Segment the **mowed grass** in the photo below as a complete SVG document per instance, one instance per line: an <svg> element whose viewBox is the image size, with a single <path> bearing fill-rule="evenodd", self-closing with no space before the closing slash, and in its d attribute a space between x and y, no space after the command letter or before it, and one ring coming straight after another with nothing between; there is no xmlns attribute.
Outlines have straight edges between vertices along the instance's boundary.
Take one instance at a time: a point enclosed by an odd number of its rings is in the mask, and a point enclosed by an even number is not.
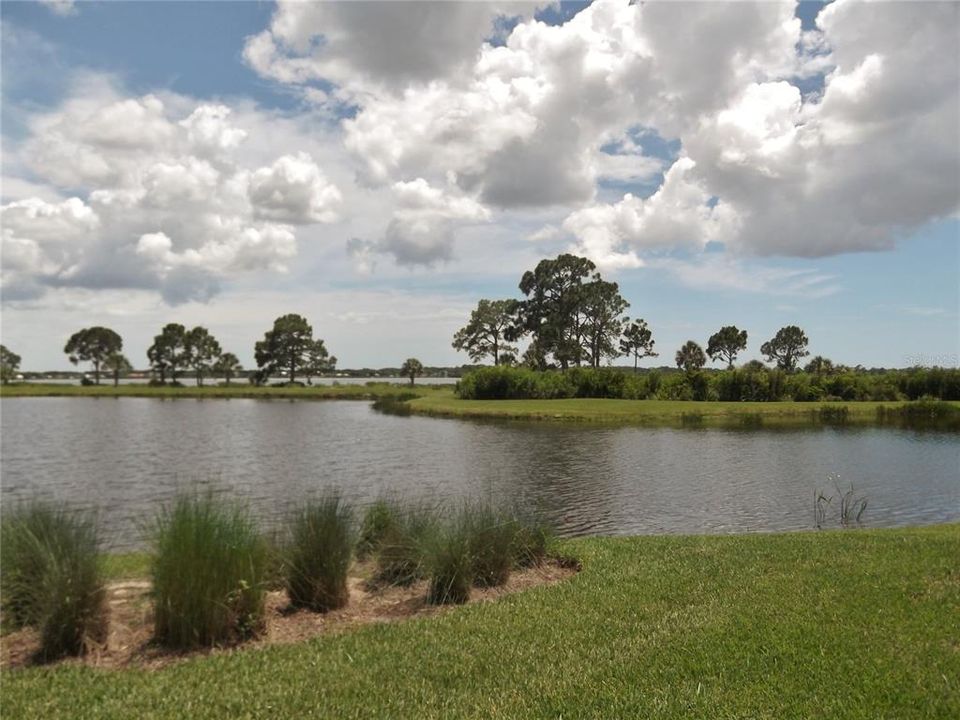
<svg viewBox="0 0 960 720"><path fill-rule="evenodd" d="M567 582L453 610L439 617L374 626L301 644L235 652L191 660L156 671L98 671L74 665L3 672L2 717L93 718L411 717L576 718L644 717L675 718L960 718L960 524L912 529L699 537L594 538L565 542L561 549L582 559L583 571Z"/></svg>
<svg viewBox="0 0 960 720"><path fill-rule="evenodd" d="M236 382L228 386L209 384L199 387L188 379L182 387L162 386L152 386L144 384L112 386L112 382L99 385L20 383L0 386L0 397L140 397L174 399L179 398L247 398L371 400L388 396L401 395L410 392L410 385L379 383L367 385L315 385L303 387L254 386L246 382ZM413 388L417 393L428 395L440 389L435 386L424 385Z"/></svg>
<svg viewBox="0 0 960 720"><path fill-rule="evenodd" d="M666 424L743 425L767 424L771 425L812 424L836 419L824 418L821 409L846 409L843 422L876 422L878 408L896 408L909 403L896 401L778 402L745 402L596 399L585 398L540 400L463 400L456 397L451 388L442 388L428 395L410 400L408 404L411 411L418 414L449 417L598 422L615 422L657 425ZM960 408L960 402L954 401L951 405Z"/></svg>

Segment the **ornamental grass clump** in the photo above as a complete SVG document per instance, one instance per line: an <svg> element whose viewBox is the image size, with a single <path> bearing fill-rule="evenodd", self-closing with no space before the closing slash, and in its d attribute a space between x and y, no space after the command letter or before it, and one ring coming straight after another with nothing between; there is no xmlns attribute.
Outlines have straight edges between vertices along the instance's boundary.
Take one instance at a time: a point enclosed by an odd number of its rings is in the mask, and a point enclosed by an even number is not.
<svg viewBox="0 0 960 720"><path fill-rule="evenodd" d="M400 508L396 513L396 521L388 525L380 541L376 556L376 570L373 581L377 584L409 585L424 577L424 542L434 534L438 524L436 510L423 504Z"/></svg>
<svg viewBox="0 0 960 720"><path fill-rule="evenodd" d="M265 585L268 565L268 550L246 508L207 496L183 495L157 517L153 541L153 556L151 566L156 641L167 647L181 649L226 644L250 637L262 631L264 624Z"/></svg>
<svg viewBox="0 0 960 720"><path fill-rule="evenodd" d="M307 504L295 514L290 525L290 539L284 562L286 588L291 605L319 612L325 612L343 607L348 604L349 596L347 580L354 547L354 518L352 508L344 502L338 494L331 493Z"/></svg>
<svg viewBox="0 0 960 720"><path fill-rule="evenodd" d="M550 545L554 537L553 527L543 519L537 516L518 516L517 527L512 548L514 566L520 568L536 567L542 565L548 555Z"/></svg>
<svg viewBox="0 0 960 720"><path fill-rule="evenodd" d="M397 505L381 497L368 507L364 513L356 552L358 559L363 560L375 554L381 546L384 540L388 536L400 519Z"/></svg>
<svg viewBox="0 0 960 720"><path fill-rule="evenodd" d="M437 527L428 537L424 538L424 563L429 579L427 602L434 605L445 604L462 604L468 602L475 575L475 559L473 553L474 521L469 510L465 509Z"/></svg>
<svg viewBox="0 0 960 720"><path fill-rule="evenodd" d="M505 584L514 565L515 553L515 546L519 525L514 516L487 503L468 505L464 508L470 539L470 552L473 562L474 583L479 587L491 587Z"/></svg>
<svg viewBox="0 0 960 720"><path fill-rule="evenodd" d="M71 511L43 503L32 503L15 509L3 517L0 541L0 580L4 623L8 628L35 627L40 635L39 659L50 660L67 655L81 655L105 639L107 631L106 590L99 562L99 540L96 520L91 514Z"/></svg>

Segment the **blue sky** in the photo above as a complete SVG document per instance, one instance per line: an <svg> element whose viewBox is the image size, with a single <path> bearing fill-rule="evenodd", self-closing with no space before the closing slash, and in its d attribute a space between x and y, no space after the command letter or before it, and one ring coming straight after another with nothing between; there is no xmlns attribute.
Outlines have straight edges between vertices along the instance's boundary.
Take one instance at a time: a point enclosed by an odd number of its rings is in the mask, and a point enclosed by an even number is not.
<svg viewBox="0 0 960 720"><path fill-rule="evenodd" d="M493 5L377 6L280 7L269 2L79 3L60 13L41 3L2 3L2 103L4 228L3 343L23 356L26 369L67 368L61 345L72 331L90 323L116 326L135 365L142 366L149 339L166 322L204 323L249 366L254 343L278 313L304 313L344 366L390 366L413 354L430 365L466 362L450 347L450 338L480 297L517 296L518 277L540 258L572 250L593 257L654 331L662 363L688 338L703 343L719 326L734 323L750 332L749 357L783 324L806 328L812 353L863 366L957 365L960 357L960 237L957 117L956 10L888 3L867 19L854 3L840 2L815 22L823 4L730 6L744 16L734 23L705 6L637 8L612 1L600 8L577 2L539 9L534 17L499 18ZM782 28L791 15L803 21L788 33Z"/></svg>

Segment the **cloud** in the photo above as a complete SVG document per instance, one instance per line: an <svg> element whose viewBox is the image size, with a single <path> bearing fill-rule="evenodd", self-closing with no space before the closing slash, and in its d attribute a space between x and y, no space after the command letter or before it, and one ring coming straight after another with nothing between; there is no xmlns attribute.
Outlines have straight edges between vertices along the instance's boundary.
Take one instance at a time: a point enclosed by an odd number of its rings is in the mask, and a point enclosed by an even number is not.
<svg viewBox="0 0 960 720"><path fill-rule="evenodd" d="M38 0L44 6L52 13L58 16L63 17L74 15L78 13L78 9L74 0Z"/></svg>
<svg viewBox="0 0 960 720"><path fill-rule="evenodd" d="M395 204L391 219L381 240L373 244L352 240L347 249L363 273L371 270L370 255L372 251L391 254L399 265L430 265L451 259L456 229L460 224L483 222L489 219L490 212L475 200L433 187L421 177L413 181L395 183L391 189Z"/></svg>
<svg viewBox="0 0 960 720"><path fill-rule="evenodd" d="M749 263L722 255L710 253L693 260L683 260L675 258L655 258L648 261L647 265L651 270L667 272L685 286L702 291L731 291L780 296L795 296L807 299L827 297L841 291L835 277L815 270L797 269L760 265L754 262Z"/></svg>
<svg viewBox="0 0 960 720"><path fill-rule="evenodd" d="M733 220L722 204L709 205L710 196L697 181L690 178L697 164L683 156L665 174L663 185L652 195L644 199L628 194L618 203L593 205L570 214L562 226L577 239L572 251L593 259L601 268L612 269L637 267L643 264L635 251L643 249L682 247L700 250L711 240L722 240L731 233Z"/></svg>
<svg viewBox="0 0 960 720"><path fill-rule="evenodd" d="M321 80L338 84L345 95L361 94L375 89L401 89L411 83L425 83L437 78L455 76L474 60L483 41L495 33L497 18L532 13L536 4L517 2L437 2L311 3L280 0L268 29L247 39L243 55L248 64L261 75L287 83L302 85Z"/></svg>
<svg viewBox="0 0 960 720"><path fill-rule="evenodd" d="M316 222L334 222L337 218L336 210L343 199L339 189L327 181L321 170L307 153L279 157L271 166L258 169L251 175L249 183L249 196L257 215L267 219L297 224Z"/></svg>
<svg viewBox="0 0 960 720"><path fill-rule="evenodd" d="M59 109L30 119L31 133L17 159L39 179L77 195L59 202L31 196L2 205L5 297L37 297L48 287L144 288L158 291L168 303L208 299L220 290L224 280L248 273L285 272L298 249L294 227L334 222L343 197L308 151L276 155L276 146L263 148L260 134L249 151L244 146L254 138L235 119L260 132L275 122L254 109L237 116L226 105L201 103L177 95L122 98L104 78L89 77L82 80L83 95L66 100ZM285 140L292 145L299 141L295 135Z"/></svg>

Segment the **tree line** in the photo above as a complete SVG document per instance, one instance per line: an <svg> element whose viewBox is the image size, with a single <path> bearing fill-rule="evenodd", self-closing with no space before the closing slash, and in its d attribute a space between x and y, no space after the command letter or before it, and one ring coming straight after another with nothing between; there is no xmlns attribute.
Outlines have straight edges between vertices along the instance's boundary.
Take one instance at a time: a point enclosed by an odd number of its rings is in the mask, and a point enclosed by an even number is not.
<svg viewBox="0 0 960 720"><path fill-rule="evenodd" d="M146 353L152 378L150 383L160 385L180 385L178 378L183 372L192 372L198 386L202 386L205 378L216 376L223 377L227 385L245 371L235 354L223 351L221 344L206 327L198 326L188 329L180 323L168 323L154 338ZM322 339L314 339L312 326L300 315L288 314L275 319L273 326L255 346L254 351L257 369L248 376L253 384L262 384L275 375L286 376L288 383L296 383L298 377L305 377L309 383L312 377L332 372L338 360L329 353ZM80 329L70 337L63 348L72 364L90 363L94 378L91 382L98 385L105 374L117 385L121 376L134 368L123 352L123 340L116 331L101 325ZM5 384L15 376L22 359L4 346L0 346L0 376Z"/></svg>
<svg viewBox="0 0 960 720"><path fill-rule="evenodd" d="M635 372L642 358L658 356L651 330L643 318L632 319L624 314L630 305L621 295L617 283L604 280L590 259L562 253L557 258L541 260L534 270L525 272L519 284L524 299L480 300L465 326L454 334L453 347L468 354L476 363L490 357L495 365L522 365L534 370L561 369L585 365L598 369L605 361L625 356L633 360ZM706 364L707 358L724 361L732 369L738 356L747 347L747 331L728 325L710 337L705 350L691 339L676 352L676 365L687 373L695 373ZM786 326L761 346L761 353L783 371L792 372L800 359L808 355L808 338L798 326ZM525 352L520 358L515 343L527 336L531 340Z"/></svg>

